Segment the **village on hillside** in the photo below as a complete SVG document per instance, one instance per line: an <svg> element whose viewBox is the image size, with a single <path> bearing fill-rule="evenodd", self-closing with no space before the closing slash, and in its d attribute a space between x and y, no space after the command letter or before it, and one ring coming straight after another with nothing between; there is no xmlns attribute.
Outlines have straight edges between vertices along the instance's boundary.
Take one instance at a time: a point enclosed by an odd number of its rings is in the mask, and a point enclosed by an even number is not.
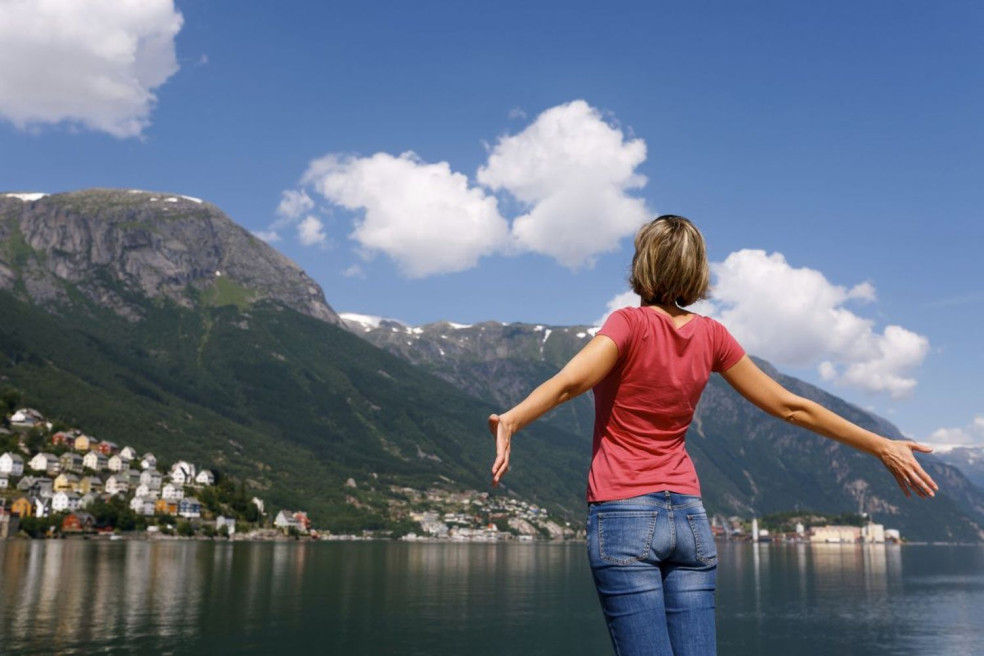
<svg viewBox="0 0 984 656"><path fill-rule="evenodd" d="M40 537L145 531L148 535L173 536L234 537L245 532L256 533L266 516L263 500L256 497L247 500L241 487L238 494L230 482L217 481L214 471L180 459L165 468L154 454L93 437L75 428L58 430L37 410L21 407L6 418L8 428L0 427L0 442L9 448L0 454L0 538L19 536ZM277 514L267 535L307 535L312 530L306 512L282 510Z"/></svg>

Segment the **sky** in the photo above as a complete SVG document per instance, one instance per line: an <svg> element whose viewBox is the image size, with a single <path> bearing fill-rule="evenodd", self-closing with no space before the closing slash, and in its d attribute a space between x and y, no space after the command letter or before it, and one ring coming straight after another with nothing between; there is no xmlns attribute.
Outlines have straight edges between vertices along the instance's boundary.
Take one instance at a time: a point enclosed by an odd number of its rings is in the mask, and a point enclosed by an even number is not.
<svg viewBox="0 0 984 656"><path fill-rule="evenodd" d="M809 3L519 2L209 2L194 0L0 0L0 190L50 193L94 187L132 188L179 193L206 199L302 266L322 287L335 310L395 318L413 325L439 320L595 324L616 306L637 303L625 284L636 228L662 212L689 216L705 234L714 275L714 297L695 309L721 320L752 354L896 423L905 434L936 444L984 444L984 347L979 326L984 320L984 175L984 6L975 2L926 3L901 0Z"/></svg>

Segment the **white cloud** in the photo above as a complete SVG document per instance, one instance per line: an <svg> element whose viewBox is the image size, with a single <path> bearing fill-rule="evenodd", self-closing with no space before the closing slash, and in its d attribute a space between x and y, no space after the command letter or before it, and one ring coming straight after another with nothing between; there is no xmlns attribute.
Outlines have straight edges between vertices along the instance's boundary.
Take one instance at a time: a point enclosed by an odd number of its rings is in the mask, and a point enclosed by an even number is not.
<svg viewBox="0 0 984 656"><path fill-rule="evenodd" d="M276 211L277 215L283 219L290 220L296 219L305 213L311 211L314 207L314 203L307 193L303 190L285 190Z"/></svg>
<svg viewBox="0 0 984 656"><path fill-rule="evenodd" d="M364 278L365 274L362 268L359 264L353 264L341 272L344 277L357 278Z"/></svg>
<svg viewBox="0 0 984 656"><path fill-rule="evenodd" d="M301 244L306 246L319 245L324 245L327 241L327 236L324 231L324 223L315 216L309 215L298 223L297 228L298 238Z"/></svg>
<svg viewBox="0 0 984 656"><path fill-rule="evenodd" d="M926 441L940 445L959 446L966 446L971 445L984 446L984 415L977 415L969 426L958 428L939 428L932 433Z"/></svg>
<svg viewBox="0 0 984 656"><path fill-rule="evenodd" d="M886 392L895 397L905 396L917 386L911 371L923 362L929 348L929 339L899 326L888 325L879 333L874 328L874 321L858 315L845 305L851 302L868 303L875 301L875 289L870 283L862 283L849 289L829 282L820 271L791 267L780 253L767 254L760 250L741 250L729 255L724 262L711 265L715 275L714 298L704 310L723 322L748 351L781 365L818 366L819 374L825 380L874 392Z"/></svg>
<svg viewBox="0 0 984 656"><path fill-rule="evenodd" d="M874 302L876 297L874 286L866 282L848 289L829 282L821 272L806 268L793 268L780 253L767 254L760 250L742 250L730 254L723 262L710 265L715 277L713 300L699 302L689 309L722 321L748 352L780 365L800 367L816 366L822 380L874 392L885 392L896 398L909 394L917 386L912 371L921 364L929 350L928 338L896 325L888 325L880 332L875 330L873 320L860 316L846 306L851 303L862 304ZM640 299L630 291L615 296L608 304L608 312L629 305L638 305Z"/></svg>
<svg viewBox="0 0 984 656"><path fill-rule="evenodd" d="M363 158L329 155L312 162L303 180L333 204L363 213L350 236L366 250L382 252L396 261L405 275L415 277L465 270L474 266L480 257L502 250L508 240L508 225L498 211L496 198L469 184L467 176L454 172L446 162L431 164L422 161L411 151L396 157L383 152Z"/></svg>
<svg viewBox="0 0 984 656"><path fill-rule="evenodd" d="M281 241L279 234L273 230L267 231L253 231L254 235L264 241L270 243Z"/></svg>
<svg viewBox="0 0 984 656"><path fill-rule="evenodd" d="M156 101L154 91L179 69L175 54L175 37L182 27L183 19L171 0L4 0L0 5L0 115L22 130L40 125L65 123L105 132L120 138L139 136L149 124L149 115Z"/></svg>
<svg viewBox="0 0 984 656"><path fill-rule="evenodd" d="M489 151L487 163L477 171L478 187L464 174L453 171L448 162L426 163L410 151L397 156L382 152L366 157L329 154L312 162L302 179L302 188L285 191L278 210L278 220L270 226L274 230L313 210L314 204L307 190L313 190L332 205L358 213L351 236L364 256L381 251L395 261L406 276L419 277L465 270L475 266L484 255L530 251L547 255L568 267L590 266L599 254L616 250L621 239L632 234L649 217L643 200L628 195L628 191L642 187L646 180L634 171L646 158L646 145L641 139L627 140L621 131L582 99L546 110L521 132L500 138ZM511 194L523 207L511 225L500 213L497 199L490 191ZM526 118L522 111L512 111L512 118Z"/></svg>
<svg viewBox="0 0 984 656"><path fill-rule="evenodd" d="M511 109L508 113L508 117L511 119L526 119L528 116L526 112L520 107L516 106Z"/></svg>
<svg viewBox="0 0 984 656"><path fill-rule="evenodd" d="M517 134L502 137L491 150L487 163L478 170L477 181L494 190L508 192L526 207L527 212L514 220L512 227L513 238L521 248L550 256L566 267L591 266L597 255L616 250L621 239L634 233L649 217L643 199L630 196L627 191L645 186L646 178L634 171L646 159L646 144L640 139L626 141L622 131L604 120L600 112L581 99L543 111L530 126Z"/></svg>

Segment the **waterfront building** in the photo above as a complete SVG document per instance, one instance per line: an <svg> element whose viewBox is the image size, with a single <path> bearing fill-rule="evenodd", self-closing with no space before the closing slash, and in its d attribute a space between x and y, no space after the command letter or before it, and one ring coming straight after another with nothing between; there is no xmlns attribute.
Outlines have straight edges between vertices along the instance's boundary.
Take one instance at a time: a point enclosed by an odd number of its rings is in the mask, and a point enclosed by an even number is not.
<svg viewBox="0 0 984 656"><path fill-rule="evenodd" d="M68 515L63 519L61 527L62 532L67 533L74 533L91 532L95 531L95 519L91 514L84 512L75 512Z"/></svg>
<svg viewBox="0 0 984 656"><path fill-rule="evenodd" d="M235 518L226 517L219 515L216 519L216 531L219 531L224 525L227 529L229 537L230 536L234 535L236 531L236 523Z"/></svg>
<svg viewBox="0 0 984 656"><path fill-rule="evenodd" d="M830 526L817 527L813 529L810 538L810 542L827 543L855 543L861 540L861 527L832 525Z"/></svg>
<svg viewBox="0 0 984 656"><path fill-rule="evenodd" d="M864 543L884 543L886 540L885 530L883 525L873 523L869 521L861 530L861 538Z"/></svg>
<svg viewBox="0 0 984 656"><path fill-rule="evenodd" d="M6 474L15 477L23 475L24 469L24 460L21 455L10 452L7 452L0 455L0 474Z"/></svg>

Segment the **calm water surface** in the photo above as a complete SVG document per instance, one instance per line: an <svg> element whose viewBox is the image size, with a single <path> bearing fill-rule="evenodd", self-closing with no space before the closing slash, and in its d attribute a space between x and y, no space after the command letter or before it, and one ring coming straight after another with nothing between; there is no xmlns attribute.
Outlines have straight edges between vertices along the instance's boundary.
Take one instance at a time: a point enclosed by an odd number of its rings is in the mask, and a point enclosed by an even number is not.
<svg viewBox="0 0 984 656"><path fill-rule="evenodd" d="M297 650L356 656L371 654L471 655L606 654L612 653L587 567L584 544L249 543L64 541L0 541L0 654L71 653L222 654L285 654ZM719 543L718 647L721 655L972 654L984 654L984 551L983 547L814 545L782 546Z"/></svg>

